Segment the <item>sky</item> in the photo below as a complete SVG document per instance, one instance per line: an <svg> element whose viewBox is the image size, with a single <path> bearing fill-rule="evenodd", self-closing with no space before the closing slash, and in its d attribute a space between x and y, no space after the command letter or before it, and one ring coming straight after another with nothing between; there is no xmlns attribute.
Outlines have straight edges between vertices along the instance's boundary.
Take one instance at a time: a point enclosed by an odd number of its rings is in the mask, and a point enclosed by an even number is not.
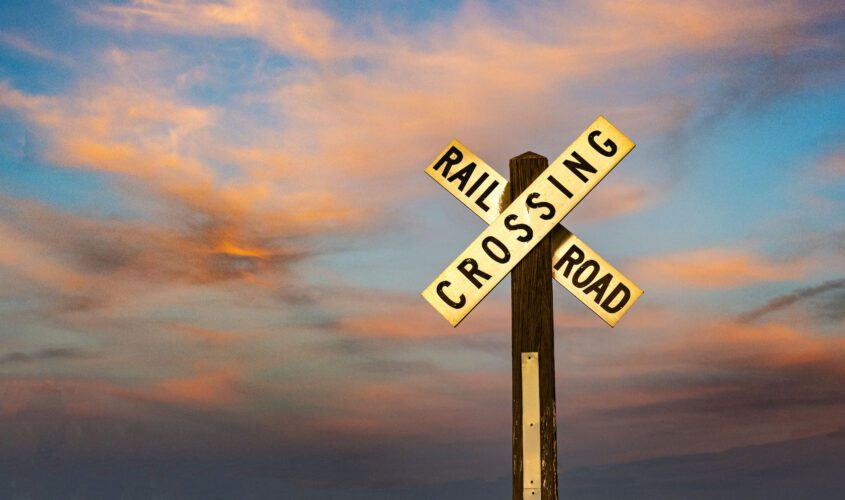
<svg viewBox="0 0 845 500"><path fill-rule="evenodd" d="M603 114L638 146L563 222L646 292L613 330L554 283L559 464L564 476L572 468L709 452L835 432L845 425L845 6L835 1L480 2L224 0L136 0L3 2L0 20L0 458L5 464L90 463L141 459L156 463L245 463L260 459L275 478L318 491L421 486L474 479L493 480L510 475L510 318L508 278L454 330L419 294L483 229L485 224L422 172L454 137L506 176L508 159L530 150L555 159L596 117Z"/></svg>

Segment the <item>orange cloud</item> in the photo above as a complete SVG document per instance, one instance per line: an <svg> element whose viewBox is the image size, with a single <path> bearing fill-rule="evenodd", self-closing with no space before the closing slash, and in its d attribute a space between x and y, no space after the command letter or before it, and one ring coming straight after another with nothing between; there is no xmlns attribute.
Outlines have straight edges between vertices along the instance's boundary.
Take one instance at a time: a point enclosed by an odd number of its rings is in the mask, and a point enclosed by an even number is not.
<svg viewBox="0 0 845 500"><path fill-rule="evenodd" d="M196 1L174 2L155 0L116 6L107 3L80 13L86 19L121 29L141 29L211 37L252 37L279 51L317 60L319 65L294 65L281 84L243 97L244 104L260 104L284 126L284 148L279 152L277 136L260 148L274 152L264 154L252 148L240 148L240 160L274 157L301 167L381 181L376 174L395 173L397 158L384 151L401 151L404 161L425 164L444 141L443 126L452 130L446 137L482 138L471 143L509 158L536 140L539 131L557 130L580 131L575 123L595 118L594 103L581 104L567 89L572 85L595 84L624 71L645 72L643 79L653 78L654 69L679 54L729 48L738 53L770 48L771 33L790 33L819 14L784 3L762 5L757 2L665 2L621 6L610 2L514 6L515 14L504 20L482 4L467 3L448 21L426 29L395 31L376 23L368 36L341 33L328 15L316 9L284 2L237 0L209 4ZM694 105L672 94L649 98L647 113L638 104L613 99L612 110L624 118L622 125L640 130L673 129ZM366 70L352 69L341 61L350 56L365 63ZM642 203L642 194L625 192L629 205ZM566 103L566 122L549 103ZM380 197L387 198L398 189L396 181L387 189L378 189ZM548 32L548 24L566 28ZM313 174L306 182L315 185ZM502 129L512 130L502 138Z"/></svg>
<svg viewBox="0 0 845 500"><path fill-rule="evenodd" d="M230 405L240 399L240 394L237 388L237 383L240 379L240 374L229 368L207 369L186 378L165 380L156 384L141 394L152 399L183 405L214 406L225 406Z"/></svg>
<svg viewBox="0 0 845 500"><path fill-rule="evenodd" d="M815 366L824 369L840 366L840 375L845 378L845 367L841 364L845 359L845 339L820 337L785 324L772 322L757 325L724 320L710 321L705 327L695 328L693 334L681 341L674 342L665 353L673 359L683 359L687 362L709 364L751 370L763 369L770 370L786 370L792 367Z"/></svg>
<svg viewBox="0 0 845 500"><path fill-rule="evenodd" d="M19 110L50 139L43 157L59 165L74 165L115 173L132 179L132 184L186 208L197 217L209 217L228 228L224 239L213 244L272 251L250 235L355 230L389 205L416 194L412 181L397 165L424 164L442 144L444 123L452 130L449 135L487 137L472 144L501 155L523 150L541 130L560 130L562 116L550 109L549 102L567 102L567 121L594 118L594 108L567 97L569 85L597 81L623 68L651 68L679 52L726 45L750 49L762 46L752 35L806 22L811 13L781 4L760 9L755 2L722 5L717 9L702 2L662 3L639 7L593 4L531 6L530 14L503 21L480 4L466 4L451 21L427 30L394 33L381 25L365 36L340 33L334 20L318 9L285 2L238 0L210 3L153 0L101 5L78 12L85 19L120 29L161 31L198 36L255 38L280 51L320 61L320 65L298 64L286 71L284 81L236 96L231 107L199 105L183 94L183 83L208 76L201 68L186 68L176 53L111 50L104 55L102 75L87 79L68 96L30 96L7 87L0 88L0 103ZM682 118L674 108L690 106L669 94L670 106L661 106L662 97L650 98L650 110L668 108L661 114L636 112L638 103L619 102L614 104L626 121L640 122L649 131L656 122L668 130ZM628 186L603 195L615 199L609 216L642 208L651 196L640 187ZM529 36L541 20L571 27L540 38ZM362 71L337 61L351 55L366 62ZM263 105L261 121L236 108ZM498 132L516 122L529 124L503 139ZM363 188L374 195L363 201L359 195ZM177 76L169 74L169 65L179 67ZM733 14L729 23L722 18L729 9ZM327 188L325 178L335 179Z"/></svg>
<svg viewBox="0 0 845 500"><path fill-rule="evenodd" d="M734 2L722 0L716 2L701 0L636 2L621 4L606 0L597 3L599 9L606 17L604 25L618 48L628 41L635 40L639 50L663 52L685 50L698 51L734 46L737 35L743 32L749 37L745 48L758 47L776 40L780 28L785 28L806 22L815 12L801 9L787 2L768 3L753 1ZM595 31L592 36L599 37Z"/></svg>
<svg viewBox="0 0 845 500"><path fill-rule="evenodd" d="M222 366L215 366L202 363L196 363L192 374L181 377L164 378L140 388L130 387L114 387L110 392L113 396L126 399L167 403L172 405L205 408L221 408L230 407L243 398L247 391L248 384L241 369L232 363Z"/></svg>
<svg viewBox="0 0 845 500"><path fill-rule="evenodd" d="M1 296L26 299L27 307L42 314L61 315L83 313L94 322L100 313L102 322L109 323L108 311L115 306L131 316L137 313L135 305L143 304L145 300L177 290L201 292L201 286L227 282L243 284L244 288L270 300L284 300L281 296L272 298L278 283L284 282L287 289L296 289L299 282L291 279L293 264L311 254L304 242L300 248L294 241L277 242L262 235L252 235L249 226L239 226L232 222L209 228L167 227L167 222L128 220L66 214L40 203L0 197L0 236L6 241L0 252L0 275L9 285L0 292ZM71 318L63 317L61 323L66 326ZM159 307L173 306L159 303Z"/></svg>
<svg viewBox="0 0 845 500"><path fill-rule="evenodd" d="M10 274L21 277L38 286L63 292L70 292L82 286L86 282L85 275L68 268L53 255L50 248L5 225L0 220L0 238L4 243L0 248L0 267L5 268Z"/></svg>
<svg viewBox="0 0 845 500"><path fill-rule="evenodd" d="M765 256L747 250L714 247L659 256L640 261L636 264L637 274L664 285L675 286L685 286L690 285L703 288L729 288L746 286L762 282L794 280L804 276L809 266L804 261L782 262L775 262Z"/></svg>
<svg viewBox="0 0 845 500"><path fill-rule="evenodd" d="M267 143L245 146L229 139L230 133L221 121L222 109L191 104L160 80L156 61L149 61L145 54L111 51L104 60L105 76L91 80L66 96L33 96L0 84L0 105L16 110L38 128L46 147L38 153L46 160L59 166L73 166L117 174L134 187L133 193L147 203L158 202L164 210L172 211L174 204L198 218L210 219L207 226L220 234L207 250L212 252L221 247L249 248L265 255L277 253L275 249L267 247L268 241L279 235L307 235L330 230L355 230L369 219L375 204L361 199L340 181L327 186L323 180L344 163L336 159L321 164L319 169L305 168L289 169L290 163L301 160L295 154L279 149L277 135L266 136ZM138 83L135 74L142 74L149 79ZM300 165L313 165L313 158ZM220 161L233 162L221 168Z"/></svg>
<svg viewBox="0 0 845 500"><path fill-rule="evenodd" d="M214 347L223 347L231 344L237 340L239 336L232 332L216 329L212 329L200 327L188 324L178 324L173 326L181 333L190 338L198 340L204 344Z"/></svg>
<svg viewBox="0 0 845 500"><path fill-rule="evenodd" d="M287 154L279 151L276 137L266 139L273 143L247 146L229 140L218 107L193 105L160 80L159 67L145 54L112 50L103 59L103 75L87 80L66 95L40 96L24 93L0 83L0 105L15 110L34 126L44 146L37 154L58 166L87 168L107 172L120 178L149 221L73 217L57 213L45 206L34 207L39 219L22 211L23 205L7 200L11 210L34 224L21 226L11 238L20 239L20 247L44 246L48 251L12 252L11 245L0 259L6 266L70 292L84 294L109 289L103 297L117 298L126 289L138 288L138 284L173 279L202 283L226 279L252 279L259 274L274 273L284 264L309 254L308 237L328 231L353 231L370 222L373 204L358 198L340 182L327 186L319 181L331 172L330 164L325 172L297 169L298 179L289 177L281 184L276 173L264 173L264 167L281 161L275 168L284 172ZM91 235L87 242L64 231L50 232L44 226L74 226L79 234ZM115 264L106 274L83 269L93 260ZM234 160L221 169L220 161ZM129 279L130 275L142 276L142 280Z"/></svg>
<svg viewBox="0 0 845 500"><path fill-rule="evenodd" d="M577 209L576 216L578 220L593 221L606 220L640 211L656 201L659 195L653 187L636 184L610 184L595 190Z"/></svg>
<svg viewBox="0 0 845 500"><path fill-rule="evenodd" d="M453 328L425 302L416 297L409 299L390 298L383 296L366 305L364 311L347 315L340 319L337 326L338 330L358 336L371 337L387 337L407 340L434 337L454 337L489 332L503 331L503 324L509 324L509 307L494 307L490 306L484 315L477 315L476 320L470 321L460 329Z"/></svg>
<svg viewBox="0 0 845 500"><path fill-rule="evenodd" d="M431 339L440 337L458 339L481 335L491 335L508 340L511 321L511 300L489 297L457 328L452 327L428 304L417 295L378 293L362 290L347 290L340 293L347 297L343 299L327 299L326 303L341 311L341 317L331 327L339 332L359 337L376 338L387 338L406 341ZM592 329L604 325L597 317L558 285L554 285L556 294L564 294L571 305L565 310L555 312L555 324L563 328Z"/></svg>
<svg viewBox="0 0 845 500"><path fill-rule="evenodd" d="M279 52L321 59L331 57L343 47L333 36L334 22L320 10L280 0L232 0L212 2L194 1L134 0L126 5L103 4L90 11L80 12L81 16L88 21L124 29L140 29L217 37L248 37L260 39Z"/></svg>

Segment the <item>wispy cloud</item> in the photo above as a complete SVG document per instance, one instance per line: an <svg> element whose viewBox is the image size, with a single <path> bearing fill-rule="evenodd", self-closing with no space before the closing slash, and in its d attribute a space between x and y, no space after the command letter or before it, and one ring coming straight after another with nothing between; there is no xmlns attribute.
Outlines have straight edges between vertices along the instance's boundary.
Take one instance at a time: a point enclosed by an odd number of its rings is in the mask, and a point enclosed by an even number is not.
<svg viewBox="0 0 845 500"><path fill-rule="evenodd" d="M90 10L81 10L80 15L84 20L126 30L145 30L195 36L256 38L263 41L275 50L295 56L320 59L337 56L336 52L344 47L333 37L337 24L321 10L297 2L261 0L245 0L210 2L198 1L134 0L125 5L101 4Z"/></svg>
<svg viewBox="0 0 845 500"><path fill-rule="evenodd" d="M662 197L657 187L630 183L617 183L611 185L603 186L601 190L597 190L578 207L578 220L594 222L618 217L638 212L657 203Z"/></svg>
<svg viewBox="0 0 845 500"><path fill-rule="evenodd" d="M770 300L764 305L741 314L737 319L742 322L752 322L772 313L786 309L797 303L825 293L837 290L845 289L845 279L838 279L836 280L830 280L816 286L800 288L793 292L776 297Z"/></svg>
<svg viewBox="0 0 845 500"><path fill-rule="evenodd" d="M68 57L57 53L51 50L38 45L22 36L5 32L0 34L0 43L31 56L52 62L56 62L68 66L72 66L72 60Z"/></svg>
<svg viewBox="0 0 845 500"><path fill-rule="evenodd" d="M31 363L43 361L84 359L91 354L79 349L63 347L53 347L51 348L46 348L31 352L24 352L18 351L8 352L0 356L0 365L4 364L23 363Z"/></svg>
<svg viewBox="0 0 845 500"><path fill-rule="evenodd" d="M765 256L746 249L713 247L651 257L636 263L639 274L659 283L672 287L682 287L690 285L702 288L729 288L746 286L758 283L777 281L789 281L803 277L808 269L808 263L803 261L776 262Z"/></svg>

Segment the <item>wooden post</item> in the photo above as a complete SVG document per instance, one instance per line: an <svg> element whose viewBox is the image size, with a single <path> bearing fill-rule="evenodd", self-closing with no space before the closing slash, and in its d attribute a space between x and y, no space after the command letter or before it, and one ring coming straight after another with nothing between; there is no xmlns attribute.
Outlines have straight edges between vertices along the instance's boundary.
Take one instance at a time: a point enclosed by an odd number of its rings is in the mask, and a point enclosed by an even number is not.
<svg viewBox="0 0 845 500"><path fill-rule="evenodd" d="M511 274L512 292L512 356L513 426L512 431L513 467L512 500L523 500L524 490L523 478L522 385L522 353L535 352L539 354L540 440L541 462L541 500L557 500L558 492L555 387L554 365L554 339L552 303L551 234L541 240L521 262L516 265ZM510 160L510 200L514 199L537 177L548 167L548 159L531 152L527 152Z"/></svg>

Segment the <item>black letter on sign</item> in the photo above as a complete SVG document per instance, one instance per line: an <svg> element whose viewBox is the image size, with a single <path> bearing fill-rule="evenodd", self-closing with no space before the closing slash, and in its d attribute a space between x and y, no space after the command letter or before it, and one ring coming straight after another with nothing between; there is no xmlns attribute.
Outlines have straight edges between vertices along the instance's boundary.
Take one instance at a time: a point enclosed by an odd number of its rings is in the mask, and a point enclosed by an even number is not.
<svg viewBox="0 0 845 500"><path fill-rule="evenodd" d="M554 266L554 270L560 270L564 263L569 262L566 268L562 273L564 277L568 278L573 266L582 262L585 256L584 252L574 244L570 248L560 259Z"/></svg>
<svg viewBox="0 0 845 500"><path fill-rule="evenodd" d="M458 267L458 268L466 278L470 280L477 288L481 288L482 284L475 276L480 276L482 279L487 280L491 278L491 276L478 268L478 265L474 258L466 258Z"/></svg>
<svg viewBox="0 0 845 500"><path fill-rule="evenodd" d="M465 297L462 293L457 302L452 300L447 296L443 290L452 284L448 281L443 281L437 284L437 293L440 298L447 304L451 307L455 309L460 309L465 305L466 301Z"/></svg>
<svg viewBox="0 0 845 500"><path fill-rule="evenodd" d="M549 220L553 218L555 214L555 209L553 205L545 201L535 202L536 199L540 197L539 193L534 192L529 195L526 200L526 205L530 208L546 208L548 211L548 213L539 215L539 217L544 220Z"/></svg>
<svg viewBox="0 0 845 500"><path fill-rule="evenodd" d="M564 160L564 165L580 179L584 182L588 182L588 178L585 175L581 173L582 170L591 173L597 173L596 169L579 154L575 151L572 152L572 157L576 159L579 163L576 163L571 160Z"/></svg>
<svg viewBox="0 0 845 500"><path fill-rule="evenodd" d="M592 260L588 260L588 261L581 265L577 271L573 275L572 282L576 287L581 288L593 280L599 271L599 267L598 263ZM584 272L588 268L592 268L592 272L586 280L580 280L580 278Z"/></svg>
<svg viewBox="0 0 845 500"><path fill-rule="evenodd" d="M604 156L608 157L612 157L617 151L617 146L611 139L607 139L604 144L607 148L606 150L601 148L595 141L595 137L601 134L601 132L597 130L591 132L588 136L588 141L593 148L598 152Z"/></svg>
<svg viewBox="0 0 845 500"><path fill-rule="evenodd" d="M489 206L487 206L484 201L489 194L498 186L499 182L494 180L476 201L476 205L483 209L485 212L489 210Z"/></svg>
<svg viewBox="0 0 845 500"><path fill-rule="evenodd" d="M494 236L487 236L482 242L482 247L487 255L493 260L499 263L503 264L508 262L510 258L510 252L504 244ZM502 256L494 255L490 248L490 243L492 243L500 249Z"/></svg>
<svg viewBox="0 0 845 500"><path fill-rule="evenodd" d="M447 179L449 182L453 182L457 179L461 179L458 187L459 191L463 191L476 166L475 162L471 162Z"/></svg>
<svg viewBox="0 0 845 500"><path fill-rule="evenodd" d="M596 292L595 302L599 304L612 279L611 273L606 273L605 275L588 286L584 291L585 296L590 294L590 293Z"/></svg>
<svg viewBox="0 0 845 500"><path fill-rule="evenodd" d="M486 179L490 175L486 172L483 172L482 174L470 188L470 189L465 192L465 194L467 197L471 196Z"/></svg>
<svg viewBox="0 0 845 500"><path fill-rule="evenodd" d="M530 241L533 237L533 231L530 226L521 223L513 224L512 222L518 218L517 214L512 214L505 217L504 224L506 228L512 231L516 230L520 230L525 231L525 234L517 237L517 240L521 242L526 242Z"/></svg>
<svg viewBox="0 0 845 500"><path fill-rule="evenodd" d="M553 176L549 174L548 180L559 190L566 196L569 198L573 198L573 194L564 186Z"/></svg>
<svg viewBox="0 0 845 500"><path fill-rule="evenodd" d="M619 283L600 306L609 313L615 313L622 309L626 305L630 298L630 291L623 283ZM617 305L610 306L610 303L622 292L623 297Z"/></svg>
<svg viewBox="0 0 845 500"><path fill-rule="evenodd" d="M443 177L446 177L449 173L451 167L461 162L463 158L462 152L453 145L438 161L432 169L436 171L445 164L445 167L442 173Z"/></svg>

